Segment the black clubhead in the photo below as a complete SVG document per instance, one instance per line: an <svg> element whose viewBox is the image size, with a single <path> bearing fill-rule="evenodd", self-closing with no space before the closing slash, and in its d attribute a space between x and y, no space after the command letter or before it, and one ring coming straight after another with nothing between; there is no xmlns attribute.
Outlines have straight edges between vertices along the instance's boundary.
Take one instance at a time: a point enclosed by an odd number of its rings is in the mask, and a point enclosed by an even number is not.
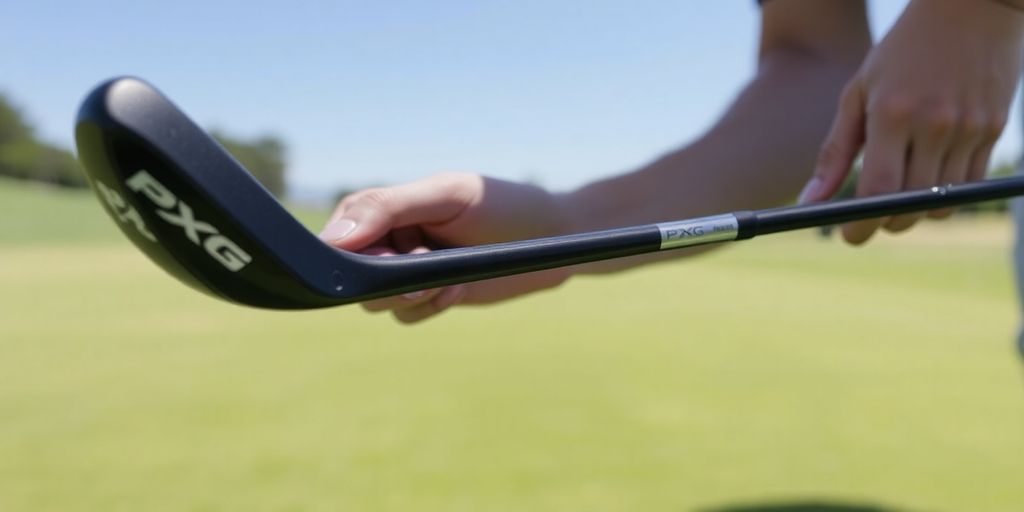
<svg viewBox="0 0 1024 512"><path fill-rule="evenodd" d="M151 259L175 277L197 289L223 299L252 306L279 309L299 309L323 307L361 300L374 291L362 286L360 277L367 273L367 257L339 251L323 243L293 218L263 187L218 144L153 87L135 78L120 78L101 84L85 100L77 116L76 137L78 154L96 194L127 237Z"/></svg>

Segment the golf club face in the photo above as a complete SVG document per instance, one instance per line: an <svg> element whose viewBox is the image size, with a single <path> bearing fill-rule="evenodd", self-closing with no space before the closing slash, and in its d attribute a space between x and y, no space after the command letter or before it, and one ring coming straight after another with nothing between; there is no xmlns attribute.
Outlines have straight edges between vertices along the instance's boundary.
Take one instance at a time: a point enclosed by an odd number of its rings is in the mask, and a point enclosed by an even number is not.
<svg viewBox="0 0 1024 512"><path fill-rule="evenodd" d="M216 297L251 306L278 309L301 309L323 307L361 300L369 291L359 282L366 258L336 250L323 243L293 218L238 162L154 88L134 78L118 78L99 85L85 100L76 119L77 152L91 184L104 207L127 237L154 262L187 285Z"/></svg>

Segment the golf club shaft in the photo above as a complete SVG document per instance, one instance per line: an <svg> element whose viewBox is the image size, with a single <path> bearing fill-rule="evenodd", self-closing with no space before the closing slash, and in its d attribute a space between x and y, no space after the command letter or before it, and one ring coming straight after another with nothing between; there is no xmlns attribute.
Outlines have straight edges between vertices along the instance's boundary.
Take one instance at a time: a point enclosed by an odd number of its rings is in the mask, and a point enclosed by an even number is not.
<svg viewBox="0 0 1024 512"><path fill-rule="evenodd" d="M752 213L752 224L743 229L742 222L739 239L784 231L837 224L853 221L914 212L919 212L1024 195L1024 176L1020 176L941 186L918 190L875 196L756 211Z"/></svg>
<svg viewBox="0 0 1024 512"><path fill-rule="evenodd" d="M1024 177L1012 177L957 184L953 184L891 194L753 211L743 211L703 218L658 224L662 235L662 249L682 247L722 241L747 239L761 235L908 213L958 206L966 204L1024 195Z"/></svg>
<svg viewBox="0 0 1024 512"><path fill-rule="evenodd" d="M379 265L394 266L393 285L407 284L413 289L472 281L691 246L745 239L760 235L935 209L1024 195L1024 177L1012 177L937 187L891 194L753 211L742 211L692 219L546 238L442 250L421 254L378 259Z"/></svg>

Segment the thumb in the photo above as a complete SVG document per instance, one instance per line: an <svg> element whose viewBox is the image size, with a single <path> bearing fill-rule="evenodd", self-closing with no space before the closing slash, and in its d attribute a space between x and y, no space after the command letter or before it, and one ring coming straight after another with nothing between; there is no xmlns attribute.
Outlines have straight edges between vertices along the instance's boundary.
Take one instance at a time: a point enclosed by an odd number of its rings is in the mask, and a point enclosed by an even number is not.
<svg viewBox="0 0 1024 512"><path fill-rule="evenodd" d="M851 82L841 97L838 110L829 133L819 153L814 173L801 192L797 203L803 204L827 199L836 193L841 186L850 169L864 141L865 108L861 89L858 82Z"/></svg>
<svg viewBox="0 0 1024 512"><path fill-rule="evenodd" d="M471 202L473 195L467 179L470 175L445 174L398 186L365 190L354 194L340 203L336 211L319 236L323 240L341 249L353 251L365 248L386 235L393 229L423 224L439 224L447 222L458 216Z"/></svg>

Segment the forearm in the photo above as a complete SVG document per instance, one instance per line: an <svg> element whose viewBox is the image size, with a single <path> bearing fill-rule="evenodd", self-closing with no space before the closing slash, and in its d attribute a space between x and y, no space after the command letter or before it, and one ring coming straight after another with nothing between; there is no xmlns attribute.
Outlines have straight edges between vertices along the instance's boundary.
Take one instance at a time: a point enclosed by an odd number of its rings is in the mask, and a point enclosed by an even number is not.
<svg viewBox="0 0 1024 512"><path fill-rule="evenodd" d="M573 232L685 218L734 210L768 207L792 200L812 170L817 150L828 128L838 92L855 69L856 63L824 60L802 52L786 50L762 57L757 74L718 122L703 136L689 145L662 157L634 172L590 184L564 197ZM608 272L697 251L685 250L581 266L581 272Z"/></svg>

